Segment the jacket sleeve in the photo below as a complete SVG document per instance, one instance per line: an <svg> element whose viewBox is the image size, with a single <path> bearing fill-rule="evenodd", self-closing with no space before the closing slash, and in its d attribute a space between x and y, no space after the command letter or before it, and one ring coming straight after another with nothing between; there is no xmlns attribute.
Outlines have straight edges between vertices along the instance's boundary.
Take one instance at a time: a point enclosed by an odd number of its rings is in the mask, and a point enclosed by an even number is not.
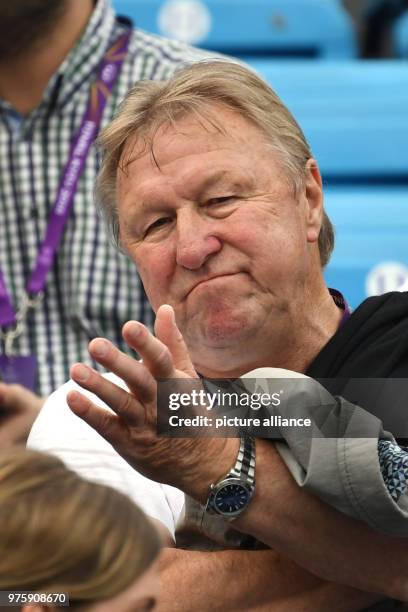
<svg viewBox="0 0 408 612"><path fill-rule="evenodd" d="M378 417L341 397L334 397L316 381L310 379L296 380L296 388L291 391L290 404L276 409L283 416L289 412L297 417L311 418L313 425L311 432L297 428L279 427L283 441L274 443L281 457L298 484L342 512L367 523L374 529L389 535L408 536L408 489L405 484L408 477L408 452L398 446L393 436L384 430Z"/></svg>

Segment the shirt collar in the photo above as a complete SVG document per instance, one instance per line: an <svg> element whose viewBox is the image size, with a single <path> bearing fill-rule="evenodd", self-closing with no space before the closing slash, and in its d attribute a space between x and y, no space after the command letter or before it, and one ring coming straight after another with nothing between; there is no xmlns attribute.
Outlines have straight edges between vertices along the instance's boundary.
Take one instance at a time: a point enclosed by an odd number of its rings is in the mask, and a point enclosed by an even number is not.
<svg viewBox="0 0 408 612"><path fill-rule="evenodd" d="M55 103L56 107L63 107L85 79L89 83L90 74L94 72L100 63L110 40L115 21L115 15L109 0L98 0L84 32L81 37L62 63L57 71L50 80L44 94L43 102L48 102L55 96ZM56 97L55 95L55 87L59 87Z"/></svg>

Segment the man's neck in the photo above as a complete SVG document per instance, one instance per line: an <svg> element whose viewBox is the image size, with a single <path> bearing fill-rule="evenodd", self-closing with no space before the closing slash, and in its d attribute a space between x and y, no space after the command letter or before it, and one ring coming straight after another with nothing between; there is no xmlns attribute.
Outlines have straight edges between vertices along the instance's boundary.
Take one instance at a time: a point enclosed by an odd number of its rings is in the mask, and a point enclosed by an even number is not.
<svg viewBox="0 0 408 612"><path fill-rule="evenodd" d="M293 344L293 349L286 355L282 352L282 360L278 367L291 370L302 373L306 372L316 357L338 330L344 313L335 303L330 293L326 290L320 301L316 303L314 309L308 312L305 320L306 324L299 335L299 342Z"/></svg>
<svg viewBox="0 0 408 612"><path fill-rule="evenodd" d="M22 54L0 65L0 97L6 100L22 115L27 115L40 103L46 87L50 79L78 40L86 27L94 6L93 0L71 0L68 4L67 8L63 15L52 31L41 44L32 49L28 49Z"/></svg>
<svg viewBox="0 0 408 612"><path fill-rule="evenodd" d="M322 285L314 300L305 299L303 303L311 306L301 312L293 313L286 328L278 339L275 334L268 338L266 331L264 336L267 340L262 347L258 344L252 352L250 345L246 344L245 352L239 348L235 353L233 348L225 351L217 351L211 355L212 369L207 369L201 366L209 359L202 360L197 369L206 378L235 378L255 369L268 367L285 369L305 373L313 361L338 329L344 312L337 307L332 297L326 288ZM225 367L227 363L232 367L227 371Z"/></svg>

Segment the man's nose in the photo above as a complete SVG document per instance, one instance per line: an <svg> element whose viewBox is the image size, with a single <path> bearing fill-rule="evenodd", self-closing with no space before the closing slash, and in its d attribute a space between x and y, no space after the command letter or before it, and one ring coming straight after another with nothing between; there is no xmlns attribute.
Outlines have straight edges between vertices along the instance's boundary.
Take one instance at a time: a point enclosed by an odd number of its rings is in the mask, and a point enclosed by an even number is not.
<svg viewBox="0 0 408 612"><path fill-rule="evenodd" d="M213 255L221 250L222 244L220 240L214 233L213 221L204 219L198 214L189 212L185 214L180 214L177 220L177 236L176 259L178 265L191 270L199 269Z"/></svg>

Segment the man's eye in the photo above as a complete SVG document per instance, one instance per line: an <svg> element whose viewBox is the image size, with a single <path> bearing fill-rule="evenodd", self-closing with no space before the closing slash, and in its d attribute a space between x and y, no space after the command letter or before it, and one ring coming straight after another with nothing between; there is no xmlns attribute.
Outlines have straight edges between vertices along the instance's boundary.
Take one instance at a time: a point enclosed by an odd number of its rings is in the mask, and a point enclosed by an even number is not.
<svg viewBox="0 0 408 612"><path fill-rule="evenodd" d="M166 225L170 222L171 222L171 218L169 217L165 217L167 218L160 218L155 221L150 225L146 228L145 235L149 234L149 233Z"/></svg>
<svg viewBox="0 0 408 612"><path fill-rule="evenodd" d="M207 202L211 205L212 204L216 204L214 205L220 204L227 203L237 198L233 195L228 195L230 196L225 196L213 198L212 198Z"/></svg>

